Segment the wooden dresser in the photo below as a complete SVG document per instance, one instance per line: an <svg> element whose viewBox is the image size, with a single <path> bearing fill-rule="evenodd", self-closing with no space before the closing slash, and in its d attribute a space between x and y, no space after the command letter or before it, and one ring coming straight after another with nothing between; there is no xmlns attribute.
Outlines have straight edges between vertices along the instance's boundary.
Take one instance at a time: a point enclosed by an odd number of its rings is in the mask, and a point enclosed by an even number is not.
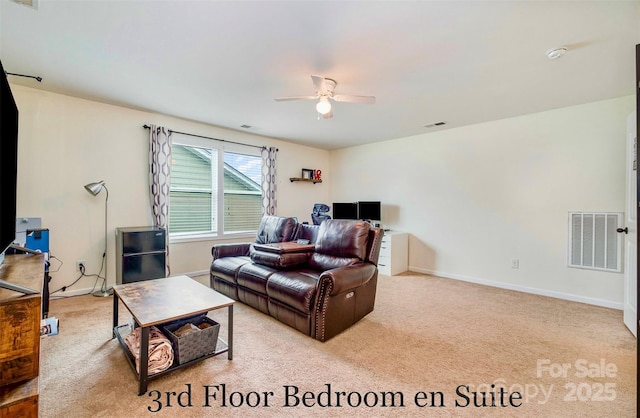
<svg viewBox="0 0 640 418"><path fill-rule="evenodd" d="M17 417L38 417L38 386L40 343L41 294L27 295L0 288L0 418ZM4 262L0 267L0 279L42 292L44 270L44 255L7 255Z"/></svg>

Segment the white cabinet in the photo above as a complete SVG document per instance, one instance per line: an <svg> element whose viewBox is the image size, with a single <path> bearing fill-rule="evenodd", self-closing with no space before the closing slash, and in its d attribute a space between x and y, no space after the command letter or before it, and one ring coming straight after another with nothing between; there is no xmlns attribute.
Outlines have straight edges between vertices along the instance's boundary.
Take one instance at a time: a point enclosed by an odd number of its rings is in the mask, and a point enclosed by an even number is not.
<svg viewBox="0 0 640 418"><path fill-rule="evenodd" d="M395 275L407 271L408 267L408 234L404 232L390 231L385 231L382 239L378 265L379 273L385 275Z"/></svg>

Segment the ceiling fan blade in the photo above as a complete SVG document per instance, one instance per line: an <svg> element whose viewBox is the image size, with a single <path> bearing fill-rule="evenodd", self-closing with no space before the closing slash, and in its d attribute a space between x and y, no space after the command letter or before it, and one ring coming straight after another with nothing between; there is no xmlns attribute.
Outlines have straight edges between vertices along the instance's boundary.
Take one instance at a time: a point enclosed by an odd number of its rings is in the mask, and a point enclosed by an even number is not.
<svg viewBox="0 0 640 418"><path fill-rule="evenodd" d="M375 104L375 96L366 96L344 95L333 95L333 99L338 102L356 103L363 104Z"/></svg>
<svg viewBox="0 0 640 418"><path fill-rule="evenodd" d="M315 75L311 75L311 77L318 93L322 94L327 92L327 87L325 82L325 78L320 76Z"/></svg>
<svg viewBox="0 0 640 418"><path fill-rule="evenodd" d="M282 101L301 100L314 100L318 98L318 96L291 96L289 97L283 97L275 98L275 101Z"/></svg>

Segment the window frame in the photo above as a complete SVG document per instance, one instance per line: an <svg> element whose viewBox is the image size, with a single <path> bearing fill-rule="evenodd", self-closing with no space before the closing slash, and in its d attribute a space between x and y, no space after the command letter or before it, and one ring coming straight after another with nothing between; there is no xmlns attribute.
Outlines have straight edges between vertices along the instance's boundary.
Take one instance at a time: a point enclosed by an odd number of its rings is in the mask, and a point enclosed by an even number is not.
<svg viewBox="0 0 640 418"><path fill-rule="evenodd" d="M227 240L243 238L255 238L257 230L238 232L224 232L224 191L224 153L227 152L255 156L261 158L261 152L260 148L248 145L235 144L218 141L211 139L196 137L174 133L172 137L172 146L175 144L188 147L195 147L207 149L216 150L216 166L217 170L212 170L212 191L215 196L215 203L212 197L212 211L214 203L217 215L216 220L217 231L203 232L179 232L173 233L169 229L169 243L175 243L220 240ZM169 217L171 217L171 201L169 201Z"/></svg>

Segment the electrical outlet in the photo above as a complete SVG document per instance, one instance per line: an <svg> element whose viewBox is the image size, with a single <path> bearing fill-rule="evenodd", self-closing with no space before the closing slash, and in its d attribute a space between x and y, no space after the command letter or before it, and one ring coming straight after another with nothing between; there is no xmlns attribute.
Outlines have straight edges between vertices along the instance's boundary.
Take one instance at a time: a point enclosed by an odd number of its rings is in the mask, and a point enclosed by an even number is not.
<svg viewBox="0 0 640 418"><path fill-rule="evenodd" d="M512 259L511 266L512 269L519 269L519 259Z"/></svg>
<svg viewBox="0 0 640 418"><path fill-rule="evenodd" d="M83 260L77 260L76 263L76 271L81 271L85 269L85 261Z"/></svg>

